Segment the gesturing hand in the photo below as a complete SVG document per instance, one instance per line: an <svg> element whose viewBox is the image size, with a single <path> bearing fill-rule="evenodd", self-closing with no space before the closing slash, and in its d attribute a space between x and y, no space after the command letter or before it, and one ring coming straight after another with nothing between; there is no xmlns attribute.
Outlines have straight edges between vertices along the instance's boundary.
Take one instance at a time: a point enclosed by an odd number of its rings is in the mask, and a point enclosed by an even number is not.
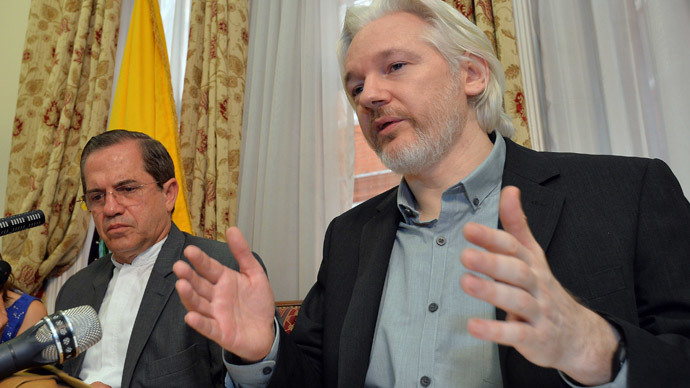
<svg viewBox="0 0 690 388"><path fill-rule="evenodd" d="M112 388L112 387L99 381L95 382L88 384L92 387L97 388Z"/></svg>
<svg viewBox="0 0 690 388"><path fill-rule="evenodd" d="M465 274L461 279L461 286L466 293L507 311L506 321L472 319L468 320L468 330L474 337L513 347L530 361L540 366L557 368L584 385L597 385L611 381L611 360L617 344L612 328L602 317L578 303L560 284L550 270L543 251L532 235L520 202L520 191L514 187L506 187L501 193L499 212L504 231L493 229L474 223L469 223L464 227L463 232L468 241L487 250L467 249L461 254L461 261L466 268L486 275L494 280L482 278L472 274Z"/></svg>
<svg viewBox="0 0 690 388"><path fill-rule="evenodd" d="M184 252L196 271L183 261L177 261L172 269L179 278L176 284L176 288L183 304L189 310L184 319L188 325L229 351L248 362L259 361L268 354L274 339L274 296L266 275L262 267L252 254L245 239L237 228L231 226L226 233L227 242L239 265L239 273L222 265L194 246L187 247Z"/></svg>

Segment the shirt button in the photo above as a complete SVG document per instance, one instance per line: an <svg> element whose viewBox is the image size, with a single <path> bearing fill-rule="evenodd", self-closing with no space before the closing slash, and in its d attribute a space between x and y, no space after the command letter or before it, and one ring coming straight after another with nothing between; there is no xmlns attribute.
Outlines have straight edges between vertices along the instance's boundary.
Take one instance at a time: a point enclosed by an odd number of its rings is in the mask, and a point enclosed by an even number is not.
<svg viewBox="0 0 690 388"><path fill-rule="evenodd" d="M442 246L446 244L446 238L441 236L442 237L438 237L436 240L437 245Z"/></svg>
<svg viewBox="0 0 690 388"><path fill-rule="evenodd" d="M427 376L422 376L420 380L420 384L424 387L428 387L431 383L431 378L430 378Z"/></svg>
<svg viewBox="0 0 690 388"><path fill-rule="evenodd" d="M435 303L431 303L430 305L429 303L428 310L433 313L437 311L439 306Z"/></svg>
<svg viewBox="0 0 690 388"><path fill-rule="evenodd" d="M479 202L479 199L475 197L473 200L473 202L472 202L474 206L478 206Z"/></svg>
<svg viewBox="0 0 690 388"><path fill-rule="evenodd" d="M262 372L264 375L268 375L272 373L272 368L270 367L264 367L262 371Z"/></svg>

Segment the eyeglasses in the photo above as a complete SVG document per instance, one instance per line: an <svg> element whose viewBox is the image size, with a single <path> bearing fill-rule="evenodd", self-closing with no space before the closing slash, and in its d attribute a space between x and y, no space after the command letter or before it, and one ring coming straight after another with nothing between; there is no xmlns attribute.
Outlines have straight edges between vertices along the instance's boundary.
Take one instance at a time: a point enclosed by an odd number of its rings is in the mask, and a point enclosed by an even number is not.
<svg viewBox="0 0 690 388"><path fill-rule="evenodd" d="M160 183L155 181L153 182L137 185L128 184L115 187L113 191L97 191L89 192L82 196L79 200L83 209L93 212L98 212L102 211L106 201L106 195L111 195L113 199L121 205L125 207L135 205L140 203L142 199L142 188L145 186Z"/></svg>

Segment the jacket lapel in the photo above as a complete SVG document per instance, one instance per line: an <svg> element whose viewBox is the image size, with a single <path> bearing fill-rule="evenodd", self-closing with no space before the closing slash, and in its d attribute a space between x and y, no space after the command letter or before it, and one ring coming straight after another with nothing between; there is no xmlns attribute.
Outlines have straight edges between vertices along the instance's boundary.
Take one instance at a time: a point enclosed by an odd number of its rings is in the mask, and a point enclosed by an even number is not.
<svg viewBox="0 0 690 388"><path fill-rule="evenodd" d="M522 147L506 138L506 158L502 182L502 186L517 186L521 192L521 201L531 232L544 251L547 250L560 216L565 197L563 193L548 188L549 183L559 178L559 171L553 164L552 159L541 153ZM510 353L518 356L515 349L504 346L499 346L499 357L504 383L507 375L507 361ZM505 311L496 308L496 318L504 321L506 317ZM499 221L499 229L503 227Z"/></svg>
<svg viewBox="0 0 690 388"><path fill-rule="evenodd" d="M359 245L359 263L357 277L346 316L343 325L340 346L338 387L363 386L365 381L382 292L398 225L402 218L397 207L397 189L392 191L377 208L377 212L363 227ZM521 147L506 138L506 160L502 180L502 187L510 185L518 187L521 191L521 200L530 228L538 243L546 251L558 221L565 198L563 194L547 187L548 183L558 178L560 172L553 165L552 160L543 154ZM499 355L503 376L508 348L499 345ZM498 308L495 313L498 319L504 320L506 313Z"/></svg>
<svg viewBox="0 0 690 388"><path fill-rule="evenodd" d="M84 294L85 299L78 303L82 306L82 302L89 305L99 312L108 286L113 272L114 266L111 260L111 255L107 255L90 264L91 265L100 267L95 270L91 285L91 292L85 293ZM85 357L85 352L82 352L70 363L69 368L70 374L76 374L75 371L80 371Z"/></svg>
<svg viewBox="0 0 690 388"><path fill-rule="evenodd" d="M338 387L345 387L363 386L368 368L369 362L369 355L371 350L381 297L392 249L397 231L398 225L402 217L396 205L397 201L397 189L393 189L377 208L377 213L363 226L359 244L359 262L356 279L341 332L338 374L339 378Z"/></svg>
<svg viewBox="0 0 690 388"><path fill-rule="evenodd" d="M172 266L182 255L185 240L185 236L173 223L169 234L157 258L148 281L137 315L132 331L128 347L123 371L122 386L126 388L130 384L135 367L138 363L144 347L148 340L170 296L174 290L176 278L172 271Z"/></svg>
<svg viewBox="0 0 690 388"><path fill-rule="evenodd" d="M105 296L106 291L113 274L114 266L112 262L111 255L108 255L91 264L92 265L96 265L100 267L94 271L95 274L92 281L92 285L93 291L90 295L88 303L90 305L98 312Z"/></svg>
<svg viewBox="0 0 690 388"><path fill-rule="evenodd" d="M559 170L553 165L553 161L544 154L527 149L517 145L506 138L506 159L502 181L502 186L517 186L521 191L521 201L530 229L536 240L546 252L559 219L565 198L564 194L548 187L550 183L559 178Z"/></svg>

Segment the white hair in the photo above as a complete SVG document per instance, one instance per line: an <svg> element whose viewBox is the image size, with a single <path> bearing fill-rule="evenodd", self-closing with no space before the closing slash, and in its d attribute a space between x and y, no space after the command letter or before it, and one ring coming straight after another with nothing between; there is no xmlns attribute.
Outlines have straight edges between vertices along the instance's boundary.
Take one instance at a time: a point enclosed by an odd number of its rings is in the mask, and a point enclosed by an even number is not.
<svg viewBox="0 0 690 388"><path fill-rule="evenodd" d="M352 6L347 11L341 37L338 43L338 56L343 84L345 85L344 65L346 56L354 36L367 24L389 14L397 12L406 12L420 17L430 27L423 38L440 52L446 60L453 74L458 74L461 62L474 60L466 54L472 54L488 62L489 71L487 85L483 92L475 96L468 97L468 104L476 114L479 125L485 132L490 133L496 130L503 136L511 137L515 129L510 118L503 109L503 93L505 89L505 74L490 41L480 29L454 8L440 0L374 0L370 6Z"/></svg>

